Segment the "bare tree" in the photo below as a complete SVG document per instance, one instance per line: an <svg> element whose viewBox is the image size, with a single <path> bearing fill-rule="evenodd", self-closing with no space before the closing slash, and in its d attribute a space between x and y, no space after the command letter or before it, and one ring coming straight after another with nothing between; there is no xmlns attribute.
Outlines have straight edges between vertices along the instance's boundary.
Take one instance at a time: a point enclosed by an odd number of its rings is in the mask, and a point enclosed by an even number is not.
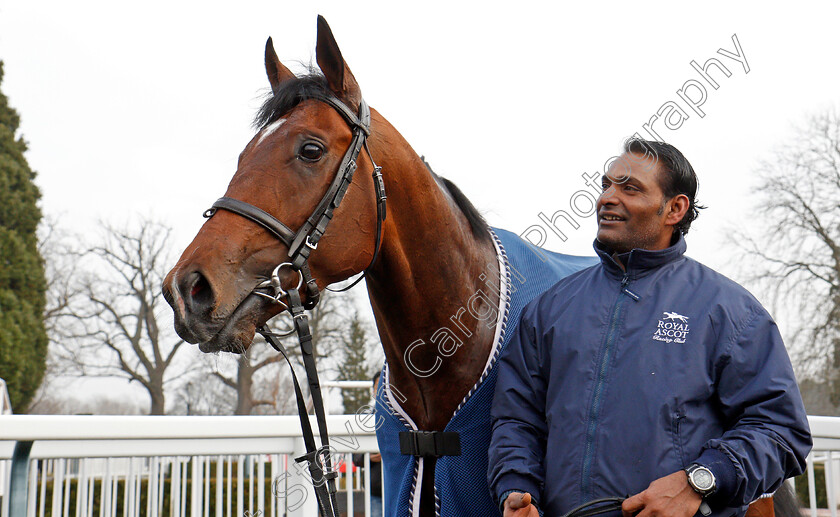
<svg viewBox="0 0 840 517"><path fill-rule="evenodd" d="M292 382L284 358L258 337L246 352L237 357L235 371L222 367L216 362L213 366L212 375L236 393L236 403L233 412L238 415L248 415L255 412L281 414L295 412ZM342 334L346 333L348 306L354 302L350 296L340 296L324 292L320 302L308 316L316 355L320 359L319 370L323 373L333 367L330 361L342 344ZM292 333L281 340L297 369L298 379L305 379L296 333ZM283 322L289 318L277 318ZM277 322L274 328L283 323ZM307 389L304 382L303 389Z"/></svg>
<svg viewBox="0 0 840 517"><path fill-rule="evenodd" d="M167 245L170 230L162 224L143 218L135 228L117 228L106 225L102 243L88 249L84 257L76 263L79 269L74 289L76 293L56 317L57 324L63 328L61 344L57 351L63 364L73 366L80 375L119 377L138 382L150 395L150 414L163 414L165 407L164 386L175 377L172 373L173 360L184 342L170 331L172 325L164 318L171 313L164 308L160 294L160 286L168 264ZM162 319L167 322L163 325L157 323Z"/></svg>
<svg viewBox="0 0 840 517"><path fill-rule="evenodd" d="M115 398L103 394L82 398L71 395L63 397L55 392L50 392L43 397L37 405L30 407L30 414L68 414L77 415L81 414L98 415L134 415L141 414L141 407L135 401Z"/></svg>
<svg viewBox="0 0 840 517"><path fill-rule="evenodd" d="M61 227L57 218L52 216L44 216L39 227L38 236L38 249L45 262L45 277L47 282L46 303L44 315L45 326L49 335L61 335L62 329L59 323L61 317L69 314L68 310L78 299L81 293L75 281L79 272L79 264L84 253L79 246L79 236L69 233Z"/></svg>
<svg viewBox="0 0 840 517"><path fill-rule="evenodd" d="M269 354L257 352L255 343L247 351L237 357L235 375L227 375L217 368L212 371L213 376L220 381L227 387L235 391L236 399L233 411L234 415L250 415L255 408L261 406L274 407L274 400L267 398L263 398L254 392L255 375L259 370L266 369L263 373L268 374L268 367L283 359L277 354Z"/></svg>
<svg viewBox="0 0 840 517"><path fill-rule="evenodd" d="M761 234L737 234L736 241L747 256L757 258L749 261L750 266L756 265L749 276L770 295L779 315L791 325L793 332L789 339L795 345L792 354L806 374L816 376L829 384L832 401L836 404L840 401L840 113L834 108L813 116L785 145L778 147L771 159L762 163L758 170L760 181L757 193L761 202L755 222L761 227Z"/></svg>
<svg viewBox="0 0 840 517"><path fill-rule="evenodd" d="M44 378L26 412L44 414L51 412L50 408L58 408L56 395L64 386L66 379L62 379L62 365L56 352L62 348L67 336L64 325L60 324L61 320L70 314L70 307L79 301L81 292L77 283L78 265L83 253L79 247L79 237L60 227L59 219L53 216L45 215L41 220L38 231L38 251L44 260L46 287L46 303L44 313L44 322L49 344Z"/></svg>
<svg viewBox="0 0 840 517"><path fill-rule="evenodd" d="M185 376L174 394L174 402L169 412L173 414L196 415L231 415L236 403L235 394L220 385L218 381L207 375L213 368L208 357L202 354L194 358L193 367L190 373Z"/></svg>

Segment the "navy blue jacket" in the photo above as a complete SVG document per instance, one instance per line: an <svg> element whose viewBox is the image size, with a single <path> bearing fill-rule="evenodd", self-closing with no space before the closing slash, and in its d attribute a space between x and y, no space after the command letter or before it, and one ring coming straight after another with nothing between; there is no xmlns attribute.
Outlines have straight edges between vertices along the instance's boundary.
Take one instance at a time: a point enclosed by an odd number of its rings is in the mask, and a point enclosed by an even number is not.
<svg viewBox="0 0 840 517"><path fill-rule="evenodd" d="M654 251L636 249L620 257L627 273L595 242L601 263L565 278L526 306L515 334L502 355L492 411L493 430L489 456L488 481L497 499L508 490L530 491L546 515L559 516L580 504L600 497L632 495L645 490L652 481L699 462L714 472L719 488L708 501L716 516L742 515L751 501L778 488L784 479L802 472L812 443L806 415L787 353L775 323L753 296L732 281L684 255L686 245L682 236L669 249Z"/></svg>

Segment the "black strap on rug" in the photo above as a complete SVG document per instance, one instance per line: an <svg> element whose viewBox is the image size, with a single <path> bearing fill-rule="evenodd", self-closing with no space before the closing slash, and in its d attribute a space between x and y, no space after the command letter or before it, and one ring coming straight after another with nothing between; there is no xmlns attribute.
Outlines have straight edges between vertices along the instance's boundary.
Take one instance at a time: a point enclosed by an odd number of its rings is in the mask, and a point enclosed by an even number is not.
<svg viewBox="0 0 840 517"><path fill-rule="evenodd" d="M460 434L456 432L426 431L407 431L399 433L400 454L424 457L461 456L461 451Z"/></svg>

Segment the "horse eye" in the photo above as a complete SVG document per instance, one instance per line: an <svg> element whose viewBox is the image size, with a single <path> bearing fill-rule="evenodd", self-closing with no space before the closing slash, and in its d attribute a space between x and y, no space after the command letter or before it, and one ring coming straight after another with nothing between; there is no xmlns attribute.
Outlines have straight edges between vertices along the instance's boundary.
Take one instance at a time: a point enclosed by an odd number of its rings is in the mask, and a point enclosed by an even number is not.
<svg viewBox="0 0 840 517"><path fill-rule="evenodd" d="M301 148L299 152L299 157L305 161L314 162L320 160L323 154L323 149L318 145L314 143L305 143Z"/></svg>

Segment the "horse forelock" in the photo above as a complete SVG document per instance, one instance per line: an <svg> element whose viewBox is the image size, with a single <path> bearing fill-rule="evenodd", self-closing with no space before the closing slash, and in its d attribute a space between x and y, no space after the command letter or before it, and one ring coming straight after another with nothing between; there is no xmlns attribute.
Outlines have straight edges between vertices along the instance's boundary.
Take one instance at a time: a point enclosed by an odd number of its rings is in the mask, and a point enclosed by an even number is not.
<svg viewBox="0 0 840 517"><path fill-rule="evenodd" d="M280 119L304 100L334 95L331 91L324 76L317 71L310 71L308 74L285 81L279 85L277 89L271 92L262 105L255 116L253 123L255 129L261 130L270 124Z"/></svg>

